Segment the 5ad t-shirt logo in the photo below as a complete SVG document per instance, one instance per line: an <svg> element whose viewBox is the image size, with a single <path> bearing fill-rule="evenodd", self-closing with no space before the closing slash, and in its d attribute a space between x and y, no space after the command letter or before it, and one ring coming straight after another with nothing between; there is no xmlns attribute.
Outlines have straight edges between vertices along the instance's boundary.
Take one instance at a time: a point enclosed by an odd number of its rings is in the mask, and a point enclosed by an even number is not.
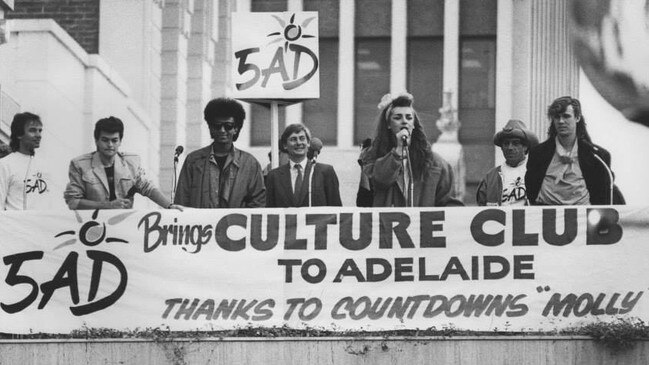
<svg viewBox="0 0 649 365"><path fill-rule="evenodd" d="M41 172L38 172L31 177L25 180L25 191L27 194L34 193L42 194L47 191L48 186Z"/></svg>

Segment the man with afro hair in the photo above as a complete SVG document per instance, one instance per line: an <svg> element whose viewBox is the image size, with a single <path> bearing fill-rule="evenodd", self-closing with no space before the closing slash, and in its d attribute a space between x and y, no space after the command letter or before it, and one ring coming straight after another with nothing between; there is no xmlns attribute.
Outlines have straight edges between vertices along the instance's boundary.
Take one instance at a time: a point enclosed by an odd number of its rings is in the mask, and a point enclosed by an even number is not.
<svg viewBox="0 0 649 365"><path fill-rule="evenodd" d="M207 104L204 111L204 119L207 123L213 143L190 153L185 160L179 176L175 198L175 203L184 206L196 208L252 208L265 206L265 189L261 167L258 161L250 154L235 147L233 142L237 140L245 118L245 111L240 103L233 99L227 98L216 98Z"/></svg>

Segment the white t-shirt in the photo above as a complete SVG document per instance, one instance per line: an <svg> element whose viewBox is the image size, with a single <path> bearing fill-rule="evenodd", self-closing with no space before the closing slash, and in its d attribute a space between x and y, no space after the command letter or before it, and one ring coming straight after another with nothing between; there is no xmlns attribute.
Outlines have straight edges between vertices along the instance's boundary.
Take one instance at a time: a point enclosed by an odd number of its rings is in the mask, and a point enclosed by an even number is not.
<svg viewBox="0 0 649 365"><path fill-rule="evenodd" d="M503 188L501 199L501 206L524 206L526 203L526 195L525 178L527 158L525 158L517 167L511 167L505 163L501 165L501 173Z"/></svg>
<svg viewBox="0 0 649 365"><path fill-rule="evenodd" d="M47 167L38 154L32 156L23 154L18 152L14 152L0 160L0 210L47 210L57 208L62 204L57 204L57 200L62 200L61 196L55 196L53 186L52 175Z"/></svg>

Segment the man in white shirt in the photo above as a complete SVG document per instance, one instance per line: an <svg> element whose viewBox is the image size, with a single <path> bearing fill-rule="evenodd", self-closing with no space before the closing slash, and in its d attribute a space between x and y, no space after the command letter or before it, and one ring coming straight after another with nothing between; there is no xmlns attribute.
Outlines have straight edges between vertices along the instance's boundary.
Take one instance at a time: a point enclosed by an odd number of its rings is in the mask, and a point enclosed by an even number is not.
<svg viewBox="0 0 649 365"><path fill-rule="evenodd" d="M40 147L43 129L43 125L39 116L28 112L15 114L11 126L10 146L14 152L0 159L0 210L52 209L54 205L54 195L51 190L52 176L48 170L48 166L36 154L36 149Z"/></svg>
<svg viewBox="0 0 649 365"><path fill-rule="evenodd" d="M534 133L528 129L522 121L515 119L510 119L502 130L494 135L494 145L501 147L505 159L505 163L495 167L488 171L480 183L476 195L477 205L484 206L528 205L525 182L527 155L530 149L538 144L538 139Z"/></svg>

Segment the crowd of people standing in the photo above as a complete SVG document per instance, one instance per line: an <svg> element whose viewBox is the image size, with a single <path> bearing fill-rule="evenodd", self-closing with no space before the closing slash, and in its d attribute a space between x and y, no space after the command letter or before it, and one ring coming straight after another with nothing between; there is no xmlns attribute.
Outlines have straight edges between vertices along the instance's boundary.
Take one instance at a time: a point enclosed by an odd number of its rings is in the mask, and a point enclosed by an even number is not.
<svg viewBox="0 0 649 365"><path fill-rule="evenodd" d="M53 174L38 154L44 125L39 116L26 112L15 114L11 126L10 149L7 156L0 159L0 210L48 209L51 200L63 198L70 209L130 209L136 193L144 196L166 209L342 206L335 167L318 161L309 151L313 138L309 129L301 123L287 125L281 136L280 146L288 161L264 173L259 162L250 154L234 145L243 127L246 113L239 101L228 98L217 98L205 105L204 116L213 143L188 154L180 172L173 201L169 199L148 179L137 155L119 151L124 134L124 122L112 116L96 121L94 132L95 150L72 159L68 170L69 181L62 198L46 187ZM614 182L610 153L594 143L589 136L579 100L566 96L554 100L548 108L548 137L542 144L522 120L512 119L494 135L494 145L501 148L505 160L502 164L489 169L478 185L475 202L480 206L624 204L624 198ZM361 167L361 178L356 202L359 207L430 207L463 206L454 189L453 169L443 158L432 150L414 106L414 97L407 93L384 96L378 106L379 110L374 137L365 141L358 161Z"/></svg>

